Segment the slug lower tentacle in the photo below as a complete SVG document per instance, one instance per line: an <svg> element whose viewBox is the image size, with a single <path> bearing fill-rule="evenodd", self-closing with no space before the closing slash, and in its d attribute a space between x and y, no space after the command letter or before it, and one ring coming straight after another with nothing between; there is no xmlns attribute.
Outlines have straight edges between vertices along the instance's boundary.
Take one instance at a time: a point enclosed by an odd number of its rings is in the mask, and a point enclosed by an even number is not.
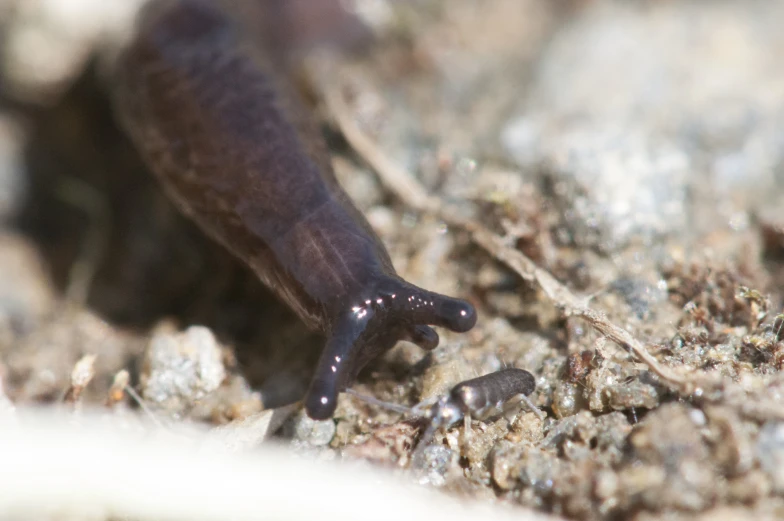
<svg viewBox="0 0 784 521"><path fill-rule="evenodd" d="M386 249L335 179L323 139L292 88L273 64L279 62L242 37L239 30L214 2L206 0L158 0L143 18L138 33L118 61L115 106L129 135L176 205L208 234L244 261L307 325L329 337L306 399L306 410L312 418L327 418L334 412L338 393L353 382L361 367L390 348L400 339L411 340L427 350L438 345L438 336L429 324L464 333L476 324L476 311L469 303L418 288L397 276Z"/></svg>

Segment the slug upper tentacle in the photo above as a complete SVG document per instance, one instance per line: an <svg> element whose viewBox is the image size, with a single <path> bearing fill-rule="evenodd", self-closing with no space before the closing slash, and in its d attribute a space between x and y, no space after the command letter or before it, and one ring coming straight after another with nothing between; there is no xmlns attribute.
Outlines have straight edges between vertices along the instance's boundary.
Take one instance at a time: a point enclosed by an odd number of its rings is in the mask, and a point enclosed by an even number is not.
<svg viewBox="0 0 784 521"><path fill-rule="evenodd" d="M314 419L323 419L331 416L337 403L337 396L355 379L358 372L368 361L392 347L399 340L410 340L424 349L434 349L438 344L438 335L429 325L438 325L461 333L473 327L476 321L475 309L469 303L422 289L397 277L381 276L373 292L367 292L348 301L348 305L333 322L334 326L328 333L328 340L317 367L316 374L305 401L307 413Z"/></svg>
<svg viewBox="0 0 784 521"><path fill-rule="evenodd" d="M284 75L273 64L281 62L247 40L214 0L156 0L139 25L138 33L118 60L114 105L129 136L176 205L208 234L245 262L310 327L329 337L305 401L308 415L323 419L333 414L338 393L353 382L360 368L404 338L429 350L438 344L438 334L428 326L433 325L464 333L476 323L476 312L470 303L424 290L404 281L396 274L385 247L335 179L322 136Z"/></svg>

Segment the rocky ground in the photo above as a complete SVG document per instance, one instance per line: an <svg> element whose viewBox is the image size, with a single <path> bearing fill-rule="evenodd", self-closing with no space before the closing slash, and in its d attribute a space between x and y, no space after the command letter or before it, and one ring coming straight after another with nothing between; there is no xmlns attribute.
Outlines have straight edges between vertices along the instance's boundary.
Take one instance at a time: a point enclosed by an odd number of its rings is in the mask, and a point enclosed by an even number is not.
<svg viewBox="0 0 784 521"><path fill-rule="evenodd" d="M579 520L780 518L784 512L784 258L784 64L777 49L784 49L784 3L774 0L666 1L510 0L354 1L378 39L360 56L342 55L326 75L314 74L314 90L323 101L337 86L359 131L440 200L503 238L505 247L523 254L644 346L653 362L640 359L581 316L568 316L551 293L519 277L504 257L480 245L466 229L395 196L347 135L333 103L318 104L338 177L388 246L396 267L406 279L433 290L468 298L480 309L479 323L468 335L441 333L442 345L431 356L404 342L362 372L356 391L406 406L444 392L463 379L510 366L528 369L538 378L532 400L547 414L544 419L524 409L516 417L474 422L468 439L460 426L438 433L426 453L426 468L410 469L411 454L425 423L344 396L334 420L313 423L295 408L274 439L316 459L361 460L415 477L425 486L459 496L523 506ZM297 400L305 388L322 341L309 332L242 266L175 211L117 127L108 100L107 72L135 6L91 0L0 0L0 411L41 402L72 408L100 407L108 419L152 415L158 421L230 424Z"/></svg>

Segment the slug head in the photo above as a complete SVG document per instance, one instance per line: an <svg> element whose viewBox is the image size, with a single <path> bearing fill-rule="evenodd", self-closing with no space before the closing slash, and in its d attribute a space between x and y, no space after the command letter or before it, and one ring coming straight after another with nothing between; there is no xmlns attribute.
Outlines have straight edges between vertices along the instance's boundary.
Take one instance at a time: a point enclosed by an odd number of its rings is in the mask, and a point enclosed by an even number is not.
<svg viewBox="0 0 784 521"><path fill-rule="evenodd" d="M352 384L360 370L370 361L390 349L400 340L409 340L427 351L435 348L439 342L439 336L429 325L444 327L456 332L466 332L474 326L477 318L475 309L470 303L421 289L398 278L386 276L371 289L363 292L360 296L347 300L340 313L333 319L327 342L316 369L315 374L305 400L306 413L312 418L319 420L331 417L336 407L339 393Z"/></svg>

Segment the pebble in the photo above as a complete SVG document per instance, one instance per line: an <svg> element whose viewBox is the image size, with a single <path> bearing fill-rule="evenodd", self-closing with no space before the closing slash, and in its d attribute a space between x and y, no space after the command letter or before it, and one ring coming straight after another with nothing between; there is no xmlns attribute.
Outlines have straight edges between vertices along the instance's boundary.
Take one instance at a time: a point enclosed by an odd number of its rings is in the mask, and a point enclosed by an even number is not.
<svg viewBox="0 0 784 521"><path fill-rule="evenodd" d="M142 372L140 380L143 398L172 414L180 414L187 411L198 401L218 389L226 377L222 351L210 329L200 326L192 326L182 332L160 331L154 334L148 345L144 355Z"/></svg>

